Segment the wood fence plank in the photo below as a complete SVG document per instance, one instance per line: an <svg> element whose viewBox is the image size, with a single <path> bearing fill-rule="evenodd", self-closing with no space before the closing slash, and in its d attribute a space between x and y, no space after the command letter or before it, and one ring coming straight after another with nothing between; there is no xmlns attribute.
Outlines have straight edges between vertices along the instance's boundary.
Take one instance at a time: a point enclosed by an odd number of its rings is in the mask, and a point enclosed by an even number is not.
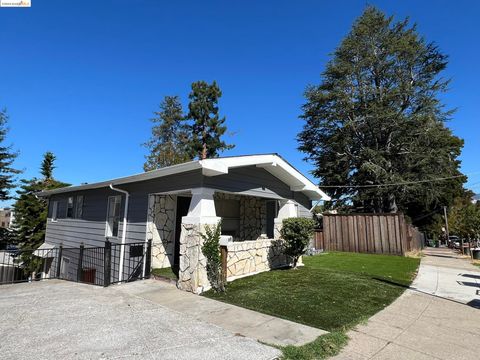
<svg viewBox="0 0 480 360"><path fill-rule="evenodd" d="M399 255L403 255L408 251L421 248L423 234L406 222L403 214L330 214L324 215L323 222L323 232L317 231L315 241L317 248L321 248L327 251L344 251L368 253L378 253Z"/></svg>

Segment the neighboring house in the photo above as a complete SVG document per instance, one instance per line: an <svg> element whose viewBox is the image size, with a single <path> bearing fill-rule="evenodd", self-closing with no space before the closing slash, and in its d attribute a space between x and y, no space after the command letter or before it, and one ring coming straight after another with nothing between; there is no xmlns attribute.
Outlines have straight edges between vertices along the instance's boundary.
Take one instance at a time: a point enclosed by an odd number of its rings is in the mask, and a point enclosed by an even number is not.
<svg viewBox="0 0 480 360"><path fill-rule="evenodd" d="M472 198L472 203L475 204L480 201L480 194L475 194Z"/></svg>
<svg viewBox="0 0 480 360"><path fill-rule="evenodd" d="M279 250L277 242L282 219L290 217L311 217L312 201L329 200L327 195L279 155L269 154L218 158L189 162L135 175L101 182L46 191L38 194L50 200L44 248L53 247L104 246L106 239L113 243L128 243L152 241L151 268L175 267L178 271L178 288L194 292L201 292L209 287L205 269L205 259L202 254L200 232L204 232L204 227L222 221L222 234L231 236L233 241L228 244L228 278L232 279L285 265L286 260Z"/></svg>
<svg viewBox="0 0 480 360"><path fill-rule="evenodd" d="M13 209L9 208L0 208L0 227L3 228L11 228L14 220L14 214Z"/></svg>

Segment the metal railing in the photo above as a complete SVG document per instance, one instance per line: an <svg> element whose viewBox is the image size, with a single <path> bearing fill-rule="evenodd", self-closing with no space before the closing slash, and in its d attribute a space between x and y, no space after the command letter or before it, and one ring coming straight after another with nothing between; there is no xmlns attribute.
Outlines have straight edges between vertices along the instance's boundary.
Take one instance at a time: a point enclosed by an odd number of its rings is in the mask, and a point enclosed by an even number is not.
<svg viewBox="0 0 480 360"><path fill-rule="evenodd" d="M150 274L151 242L119 244L106 241L104 247L86 247L82 245L77 248L65 248L61 246L49 249L24 250L26 249L0 250L0 285L48 279L60 279L102 286L108 286L113 283L128 282L148 278Z"/></svg>

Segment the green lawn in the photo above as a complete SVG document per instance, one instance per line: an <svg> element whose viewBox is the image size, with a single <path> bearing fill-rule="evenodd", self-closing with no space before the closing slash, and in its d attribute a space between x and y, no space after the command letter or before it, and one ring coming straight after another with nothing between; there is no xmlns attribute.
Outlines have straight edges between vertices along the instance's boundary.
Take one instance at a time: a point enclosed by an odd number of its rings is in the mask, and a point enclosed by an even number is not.
<svg viewBox="0 0 480 360"><path fill-rule="evenodd" d="M348 253L331 253L303 258L305 266L296 270L291 269L266 272L257 275L236 280L228 284L227 293L206 292L205 296L308 325L330 331L343 331L370 317L388 305L399 296L410 283L419 264L419 259L392 256Z"/></svg>
<svg viewBox="0 0 480 360"><path fill-rule="evenodd" d="M177 276L174 272L171 267L168 267L164 268L156 268L152 269L151 273L156 276L158 276L170 279L177 280L178 277Z"/></svg>

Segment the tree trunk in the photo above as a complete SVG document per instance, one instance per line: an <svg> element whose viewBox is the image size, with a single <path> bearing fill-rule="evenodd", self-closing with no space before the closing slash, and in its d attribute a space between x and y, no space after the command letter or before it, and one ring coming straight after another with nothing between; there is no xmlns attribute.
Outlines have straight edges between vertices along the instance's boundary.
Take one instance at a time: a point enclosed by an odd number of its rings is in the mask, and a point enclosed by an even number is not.
<svg viewBox="0 0 480 360"><path fill-rule="evenodd" d="M389 207L389 211L390 213L394 213L398 212L398 207L396 203L396 199L394 194L390 193L388 197Z"/></svg>

